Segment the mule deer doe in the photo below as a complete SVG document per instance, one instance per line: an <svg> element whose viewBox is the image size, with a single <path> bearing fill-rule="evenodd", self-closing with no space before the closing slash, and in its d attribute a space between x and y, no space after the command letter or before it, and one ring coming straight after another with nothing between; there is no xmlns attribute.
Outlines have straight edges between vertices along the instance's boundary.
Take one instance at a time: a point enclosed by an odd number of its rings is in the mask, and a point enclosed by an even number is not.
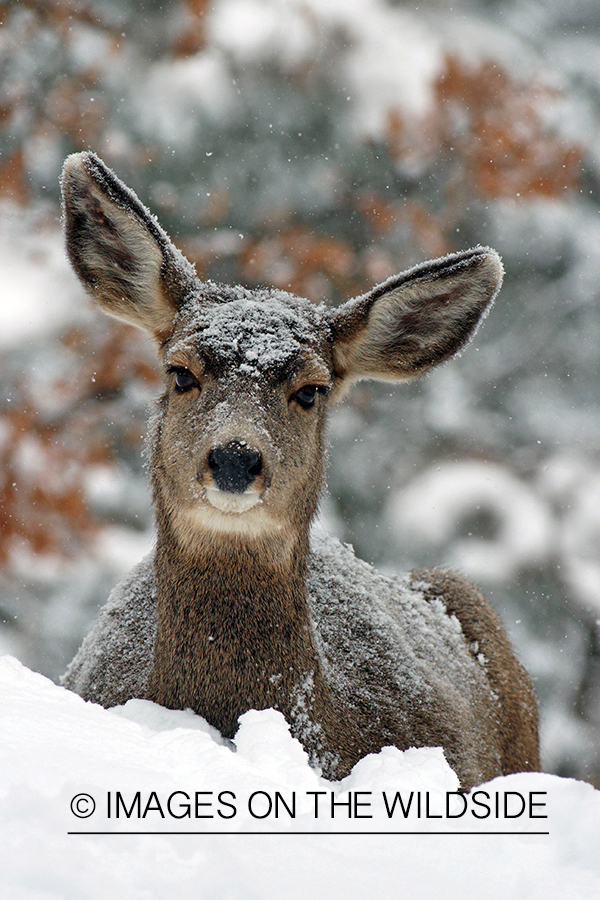
<svg viewBox="0 0 600 900"><path fill-rule="evenodd" d="M503 773L538 769L537 712L530 681L512 652L499 619L474 587L456 574L434 570L393 578L379 574L331 537L309 533L323 484L326 409L357 379L411 379L456 353L468 340L497 293L503 272L494 250L480 247L423 264L332 310L275 289L250 290L202 282L137 197L91 152L69 156L62 175L68 256L83 284L103 311L138 326L154 337L165 365L166 391L156 404L150 426L150 465L157 519L157 547L115 591L64 676L64 684L86 699L111 707L137 696L175 709L192 708L228 737L234 737L240 715L252 707L280 709L312 760L330 778L342 778L361 757L384 747L442 746L464 789Z"/></svg>

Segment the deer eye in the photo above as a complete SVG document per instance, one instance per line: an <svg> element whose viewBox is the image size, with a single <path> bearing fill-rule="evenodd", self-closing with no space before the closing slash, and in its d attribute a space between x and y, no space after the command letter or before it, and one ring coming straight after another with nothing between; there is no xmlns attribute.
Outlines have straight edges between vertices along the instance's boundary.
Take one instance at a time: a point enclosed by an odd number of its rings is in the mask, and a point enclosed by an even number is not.
<svg viewBox="0 0 600 900"><path fill-rule="evenodd" d="M180 393L184 393L194 388L199 388L199 384L197 380L191 372L185 368L181 367L171 367L167 370L169 374L175 374L175 390Z"/></svg>
<svg viewBox="0 0 600 900"><path fill-rule="evenodd" d="M315 405L317 394L326 394L327 390L325 387L316 385L306 385L291 395L291 399L298 403L302 408L307 409Z"/></svg>

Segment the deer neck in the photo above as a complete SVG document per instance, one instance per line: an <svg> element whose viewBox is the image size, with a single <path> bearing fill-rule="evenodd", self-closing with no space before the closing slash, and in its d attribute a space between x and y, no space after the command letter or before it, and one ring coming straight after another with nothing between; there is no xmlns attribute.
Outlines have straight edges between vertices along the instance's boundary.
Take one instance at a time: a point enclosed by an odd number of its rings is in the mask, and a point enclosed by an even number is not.
<svg viewBox="0 0 600 900"><path fill-rule="evenodd" d="M306 582L308 535L303 535L291 552L274 554L272 544L205 535L192 553L183 554L164 522L159 527L155 565L157 586L158 621L153 670L150 679L148 698L170 708L191 708L230 738L237 730L239 716L250 708L278 708L291 723L299 706L309 713L323 691L323 677L312 637Z"/></svg>

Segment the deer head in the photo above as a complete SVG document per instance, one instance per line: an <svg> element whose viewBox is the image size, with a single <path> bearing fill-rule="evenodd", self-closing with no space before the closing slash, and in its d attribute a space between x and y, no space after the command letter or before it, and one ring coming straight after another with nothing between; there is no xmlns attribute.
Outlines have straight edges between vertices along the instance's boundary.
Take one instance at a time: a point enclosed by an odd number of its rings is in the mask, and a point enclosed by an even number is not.
<svg viewBox="0 0 600 900"><path fill-rule="evenodd" d="M183 553L191 553L204 540L267 541L284 552L305 540L323 483L325 418L328 406L337 401L354 380L369 378L395 381L414 378L458 352L468 341L496 295L502 281L502 262L492 249L480 247L425 263L393 278L334 310L278 290L228 287L202 281L138 198L92 152L72 155L64 166L63 189L68 252L75 270L97 304L109 314L144 329L156 341L164 366L166 389L158 404L152 429L151 467L159 524L171 531Z"/></svg>

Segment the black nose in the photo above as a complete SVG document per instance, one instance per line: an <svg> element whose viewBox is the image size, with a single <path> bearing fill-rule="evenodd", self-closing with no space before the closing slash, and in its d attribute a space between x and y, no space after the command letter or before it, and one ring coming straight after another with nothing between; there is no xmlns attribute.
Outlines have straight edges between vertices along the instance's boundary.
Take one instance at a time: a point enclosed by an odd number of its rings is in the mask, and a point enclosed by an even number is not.
<svg viewBox="0 0 600 900"><path fill-rule="evenodd" d="M238 442L233 442L222 447L213 448L208 455L208 463L217 486L221 491L241 493L246 490L262 470L262 457L260 453L245 446Z"/></svg>

